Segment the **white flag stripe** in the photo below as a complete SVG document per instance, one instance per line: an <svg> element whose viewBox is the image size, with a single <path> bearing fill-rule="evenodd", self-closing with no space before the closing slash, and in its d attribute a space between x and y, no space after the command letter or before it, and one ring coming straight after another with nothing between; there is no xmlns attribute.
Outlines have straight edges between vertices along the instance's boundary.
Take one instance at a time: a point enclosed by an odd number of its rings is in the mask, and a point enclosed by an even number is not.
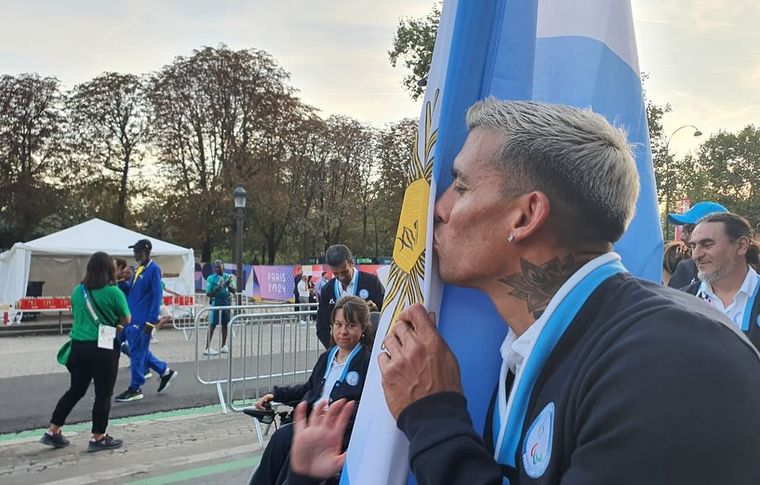
<svg viewBox="0 0 760 485"><path fill-rule="evenodd" d="M632 13L630 2L618 0L539 0L538 7L537 29L536 34L538 38L546 37L575 36L586 37L600 41L621 58L638 74L639 68ZM614 22L606 20L615 18Z"/></svg>

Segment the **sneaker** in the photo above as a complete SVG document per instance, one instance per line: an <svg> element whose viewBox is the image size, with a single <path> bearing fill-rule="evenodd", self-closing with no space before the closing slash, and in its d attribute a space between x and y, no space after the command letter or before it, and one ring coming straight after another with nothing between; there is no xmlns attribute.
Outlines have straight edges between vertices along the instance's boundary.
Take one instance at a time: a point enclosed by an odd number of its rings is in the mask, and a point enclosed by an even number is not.
<svg viewBox="0 0 760 485"><path fill-rule="evenodd" d="M219 352L214 349L209 347L204 350L203 354L206 355L210 356L217 355Z"/></svg>
<svg viewBox="0 0 760 485"><path fill-rule="evenodd" d="M40 440L41 443L54 448L62 448L68 446L70 443L60 432L56 434L51 434L46 432Z"/></svg>
<svg viewBox="0 0 760 485"><path fill-rule="evenodd" d="M227 345L223 345L220 349L220 352L223 353L229 353L229 349L228 349Z"/></svg>
<svg viewBox="0 0 760 485"><path fill-rule="evenodd" d="M177 376L179 372L169 369L167 373L161 377L159 386L157 392L160 393L165 390Z"/></svg>
<svg viewBox="0 0 760 485"><path fill-rule="evenodd" d="M153 377L153 373L149 371L144 375L144 379L149 379Z"/></svg>
<svg viewBox="0 0 760 485"><path fill-rule="evenodd" d="M136 390L128 389L117 396L115 399L118 402L128 402L143 399L143 394L141 390Z"/></svg>
<svg viewBox="0 0 760 485"><path fill-rule="evenodd" d="M97 452L99 451L118 448L122 446L123 442L121 439L116 439L107 434L104 437L97 441L90 440L88 444L88 452Z"/></svg>

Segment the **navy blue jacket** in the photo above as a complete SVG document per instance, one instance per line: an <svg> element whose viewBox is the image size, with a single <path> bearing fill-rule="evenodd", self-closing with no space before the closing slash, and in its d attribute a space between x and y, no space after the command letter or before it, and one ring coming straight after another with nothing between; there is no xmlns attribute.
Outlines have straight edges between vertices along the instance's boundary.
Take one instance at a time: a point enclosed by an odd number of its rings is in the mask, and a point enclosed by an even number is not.
<svg viewBox="0 0 760 485"><path fill-rule="evenodd" d="M321 395L325 381L325 375L329 350L320 355L308 380L303 384L288 386L275 386L272 392L275 401L287 403L305 401L309 404L309 410L317 402ZM351 361L347 372L356 372L359 377L358 382L352 385L345 382L336 382L330 394L329 402L331 403L342 398L359 402L367 373L372 348L363 347Z"/></svg>
<svg viewBox="0 0 760 485"><path fill-rule="evenodd" d="M621 273L604 282L591 296L550 355L533 388L515 459L517 469L502 467L493 459L493 452L472 427L464 396L454 393L437 393L411 404L399 417L398 426L410 440L410 463L419 484L500 484L506 475L512 485L537 484L587 485L606 484L688 485L701 484L760 484L760 461L756 457L760 444L760 360L754 348L717 310L687 294ZM531 478L526 472L521 454L529 426L550 402L555 406L551 452L547 469L539 477Z"/></svg>
<svg viewBox="0 0 760 485"><path fill-rule="evenodd" d="M336 278L332 278L328 283L323 286L320 296L318 308L316 330L317 336L320 341L326 348L330 347L330 318L336 302L338 299L335 293L335 284ZM356 269L359 273L357 280L357 295L360 295L362 290L366 290L367 294L366 300L370 300L374 302L379 310L382 310L382 306L385 293L385 289L377 276L373 274L360 271Z"/></svg>
<svg viewBox="0 0 760 485"><path fill-rule="evenodd" d="M760 292L751 307L749 331L743 332L754 346L760 350L760 322L757 320L760 315ZM697 281L681 289L684 291L692 295L697 295L698 292L701 285L701 281Z"/></svg>
<svg viewBox="0 0 760 485"><path fill-rule="evenodd" d="M679 262L668 283L668 286L672 288L679 289L691 284L698 279L698 269L696 263L693 259L689 258Z"/></svg>

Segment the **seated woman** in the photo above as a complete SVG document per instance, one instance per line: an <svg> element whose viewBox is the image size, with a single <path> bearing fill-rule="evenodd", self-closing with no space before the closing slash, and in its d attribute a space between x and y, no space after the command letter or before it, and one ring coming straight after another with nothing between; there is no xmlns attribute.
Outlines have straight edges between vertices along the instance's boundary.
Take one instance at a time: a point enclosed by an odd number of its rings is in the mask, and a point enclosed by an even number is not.
<svg viewBox="0 0 760 485"><path fill-rule="evenodd" d="M371 354L374 337L374 329L370 322L370 314L368 304L362 299L355 296L344 296L336 304L331 317L331 348L320 356L308 381L300 385L282 387L276 386L272 392L264 395L257 401L256 408L261 409L271 401L285 402L306 401L310 411L316 403L324 400L329 404L340 399L358 401L361 395ZM272 436L263 454L259 465L251 480L253 485L282 484L287 477L289 465L289 455L293 434L292 425L286 425L277 430ZM347 448L352 426L352 422L348 427L344 436L343 449Z"/></svg>

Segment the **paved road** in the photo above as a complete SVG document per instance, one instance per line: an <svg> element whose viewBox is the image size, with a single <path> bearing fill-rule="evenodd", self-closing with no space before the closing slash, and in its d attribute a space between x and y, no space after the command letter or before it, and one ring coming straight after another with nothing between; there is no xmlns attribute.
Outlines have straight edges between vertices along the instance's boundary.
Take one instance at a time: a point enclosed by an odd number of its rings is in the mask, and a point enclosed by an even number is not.
<svg viewBox="0 0 760 485"><path fill-rule="evenodd" d="M69 386L69 376L65 368L55 363L55 352L66 337L37 336L0 339L0 387L2 398L0 409L0 434L39 428L47 424L56 402ZM153 351L179 372L179 376L163 394L157 394L158 381L157 376L148 381L143 389L145 396L143 400L127 403L113 403L111 417L133 416L163 411L202 406L219 403L216 386L202 385L195 376L195 340L185 341L180 331L163 331L158 334L160 341L152 346ZM239 333L233 349L233 376L270 375L269 364L271 359L273 373L279 373L280 369L309 368L316 360L318 348L314 342L308 355L304 352L292 353L287 345L282 346L280 341L290 342L291 338L287 333L290 328L277 328L265 349L255 343L259 336ZM201 358L200 373L205 380L225 379L229 372L229 360L224 355L212 358ZM233 399L253 398L263 391L270 389L271 385L279 383L278 379L263 379L259 382L253 381L235 385ZM69 423L88 421L94 396L92 386L86 396L79 402L68 419ZM122 358L114 394L122 392L129 384L128 358ZM251 350L262 350L262 356L240 359L243 343ZM310 329L303 327L296 330L301 338L314 336Z"/></svg>
<svg viewBox="0 0 760 485"><path fill-rule="evenodd" d="M124 483L148 485L171 483L202 484L246 484L263 451L258 443L251 419L240 413L221 414L212 407L113 420L108 432L124 440L125 445L117 450L88 454L85 447L90 434L86 424L69 426L65 432L72 445L62 449L53 449L37 443L42 431L24 433L16 437L0 436L0 483L7 485L27 485L49 483L64 485L77 485L93 483Z"/></svg>

